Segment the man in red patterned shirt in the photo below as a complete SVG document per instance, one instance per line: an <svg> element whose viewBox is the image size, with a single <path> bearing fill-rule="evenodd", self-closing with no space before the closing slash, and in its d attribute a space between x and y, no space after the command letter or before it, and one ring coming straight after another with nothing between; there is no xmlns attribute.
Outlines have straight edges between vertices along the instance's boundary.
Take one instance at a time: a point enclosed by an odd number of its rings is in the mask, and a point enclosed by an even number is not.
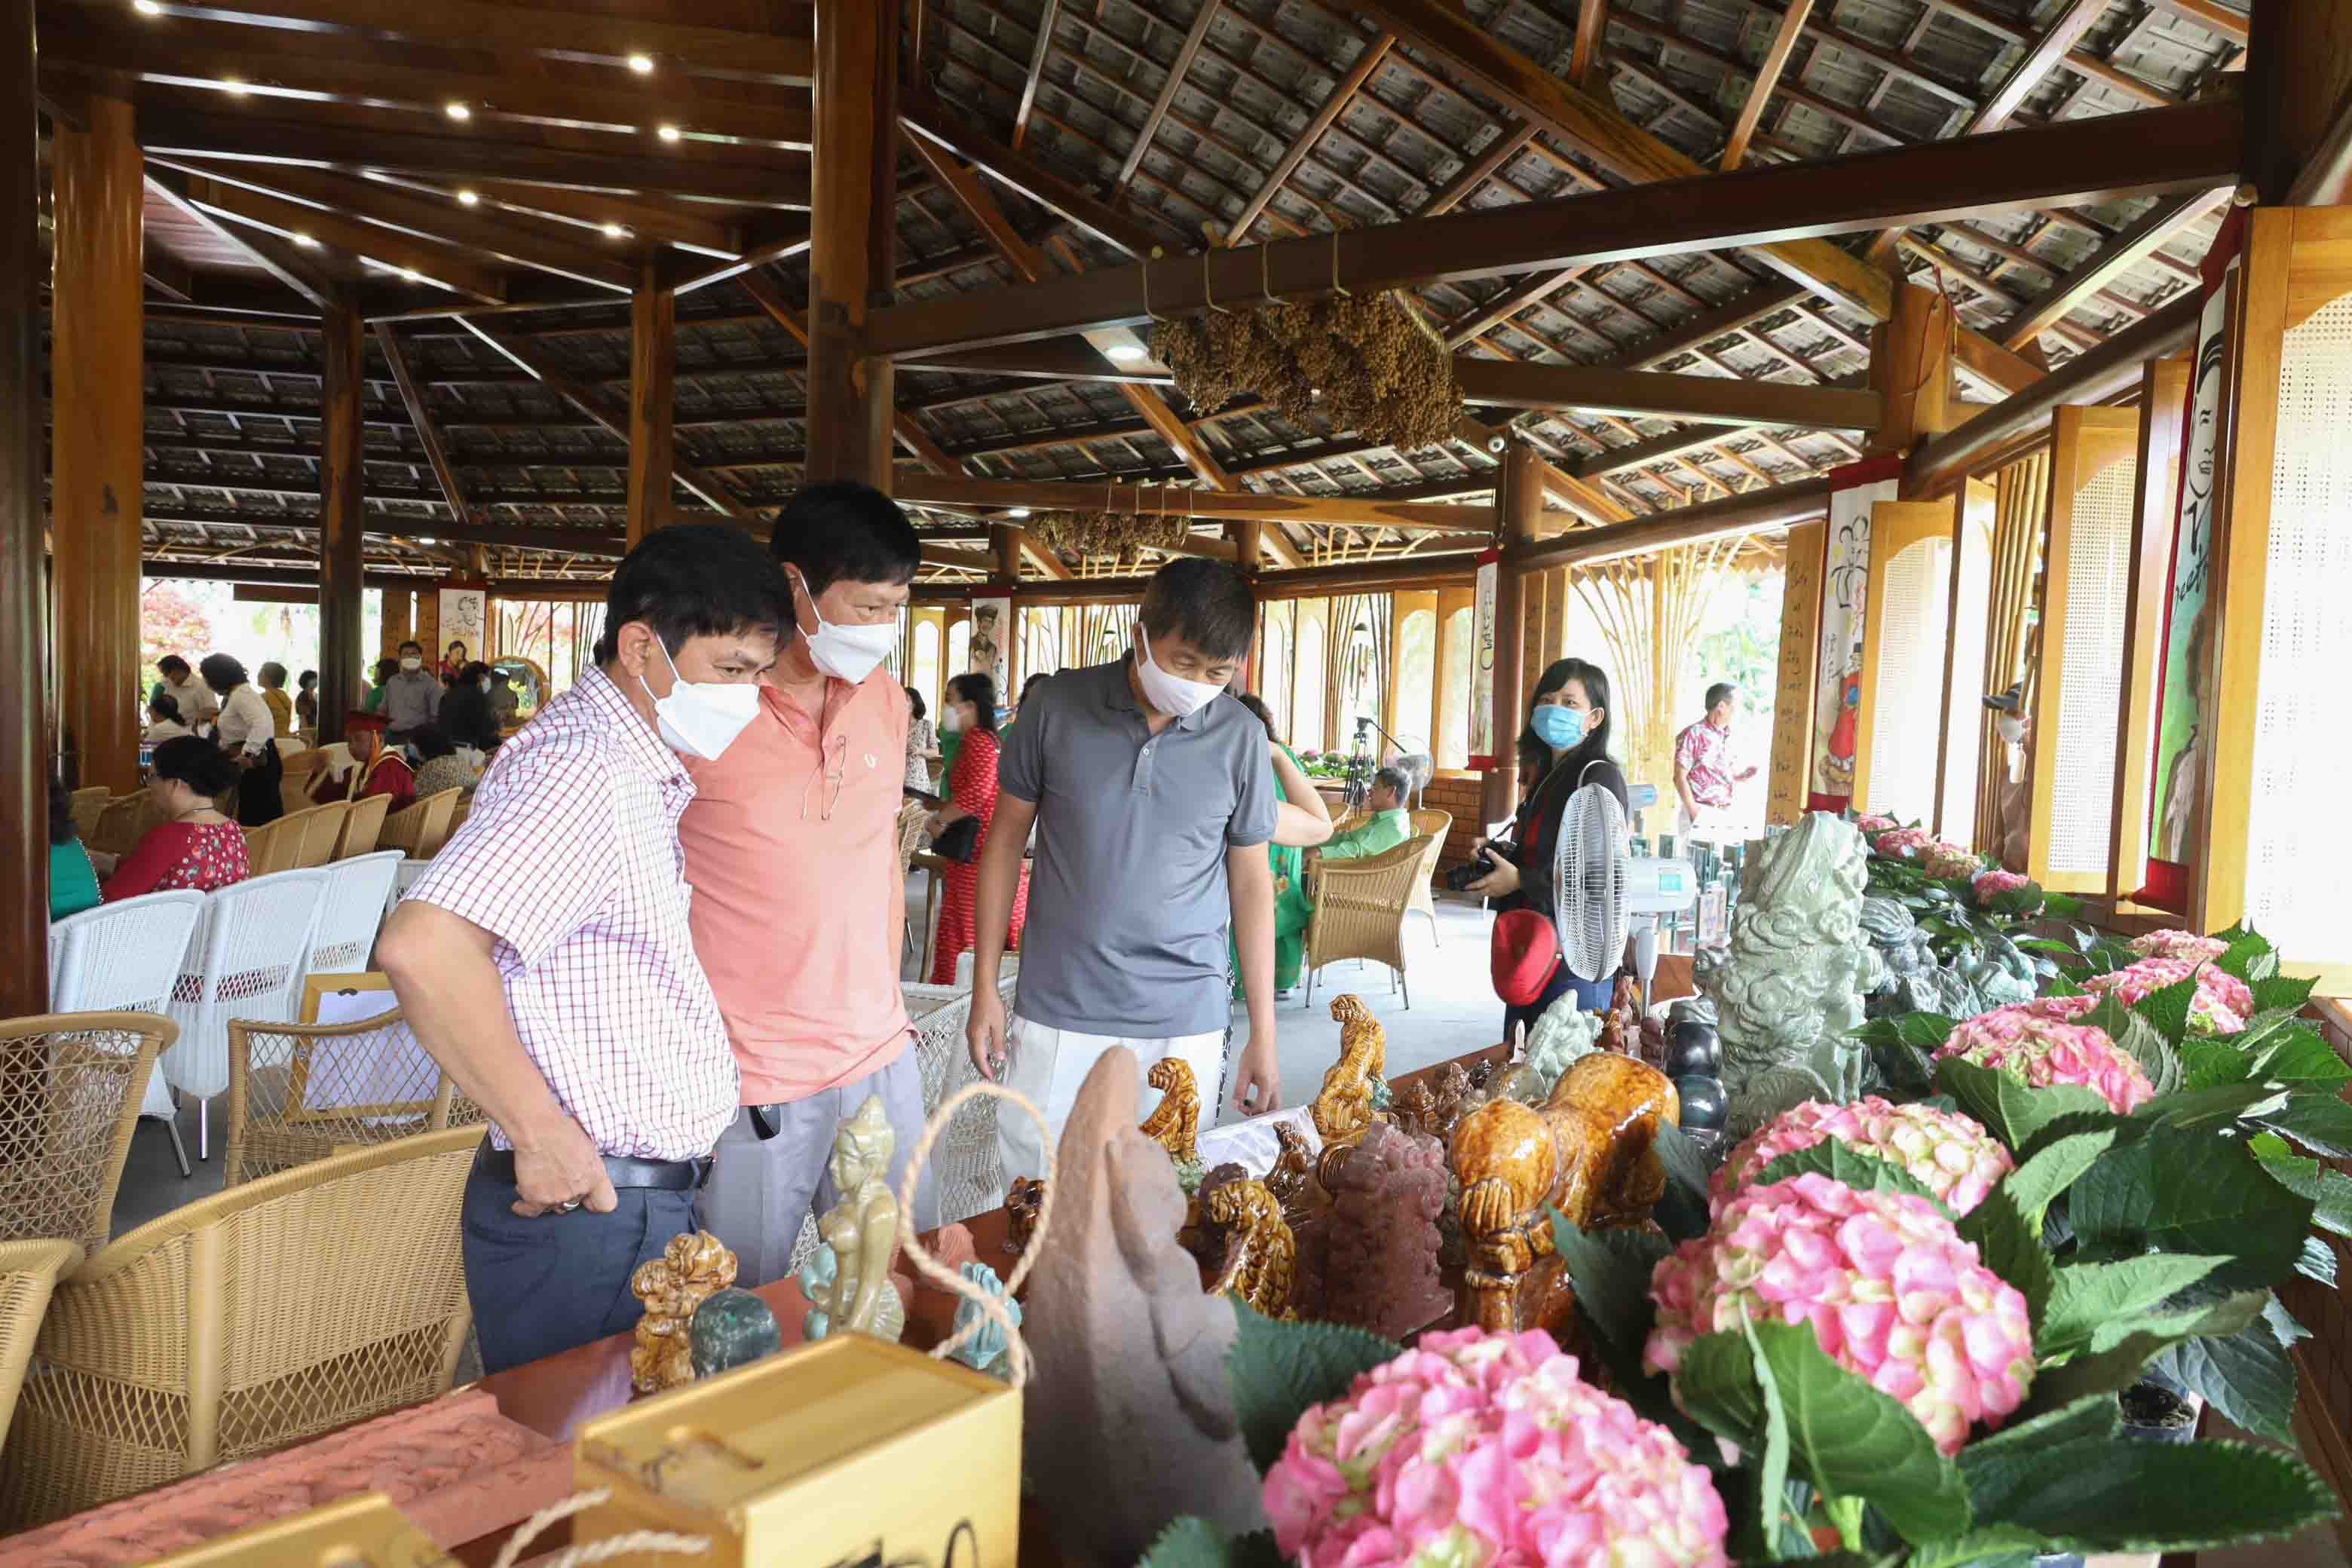
<svg viewBox="0 0 2352 1568"><path fill-rule="evenodd" d="M1682 731L1677 737L1675 758L1675 781L1681 805L1677 830L1686 837L1695 826L1723 819L1734 804L1734 783L1754 777L1759 769L1752 763L1736 772L1731 753L1731 725L1737 700L1737 689L1727 682L1718 682L1707 688L1706 718Z"/></svg>
<svg viewBox="0 0 2352 1568"><path fill-rule="evenodd" d="M677 822L697 792L681 753L716 760L759 711L759 682L791 634L791 598L780 570L748 535L726 524L693 524L657 530L621 562L613 580L595 664L497 752L466 822L387 922L376 951L417 1039L491 1121L464 1195L462 1253L486 1372L540 1358L631 1327L641 1313L629 1278L675 1236L699 1228L697 1207L714 1143L738 1106L738 1078L724 1017L693 946Z"/></svg>

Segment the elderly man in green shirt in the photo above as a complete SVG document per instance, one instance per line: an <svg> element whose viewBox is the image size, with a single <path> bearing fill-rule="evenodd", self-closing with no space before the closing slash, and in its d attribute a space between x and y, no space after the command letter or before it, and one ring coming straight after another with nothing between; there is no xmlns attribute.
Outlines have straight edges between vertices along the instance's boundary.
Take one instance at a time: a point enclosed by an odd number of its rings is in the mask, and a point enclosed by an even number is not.
<svg viewBox="0 0 2352 1568"><path fill-rule="evenodd" d="M1411 817L1404 805L1411 785L1402 772L1393 767L1382 767L1374 776L1367 802L1372 816L1364 824L1335 834L1318 852L1325 861L1370 858L1406 842L1414 836Z"/></svg>

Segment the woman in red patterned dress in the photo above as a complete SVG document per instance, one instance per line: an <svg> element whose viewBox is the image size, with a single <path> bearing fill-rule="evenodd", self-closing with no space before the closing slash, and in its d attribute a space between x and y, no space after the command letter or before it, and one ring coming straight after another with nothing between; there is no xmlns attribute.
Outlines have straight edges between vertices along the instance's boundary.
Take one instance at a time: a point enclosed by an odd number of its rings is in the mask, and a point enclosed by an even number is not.
<svg viewBox="0 0 2352 1568"><path fill-rule="evenodd" d="M964 736L946 782L947 802L934 814L928 830L934 838L948 826L966 816L979 819L979 842L984 843L997 801L1000 747L993 678L985 672L970 672L949 679L939 719L940 731ZM958 956L974 945L977 853L970 863L948 863L929 984L953 984ZM1008 948L1017 951L1024 921L1028 879L1025 866L1011 914Z"/></svg>
<svg viewBox="0 0 2352 1568"><path fill-rule="evenodd" d="M104 901L112 902L152 892L185 889L209 891L247 879L250 873L243 828L215 809L215 800L239 780L238 760L204 738L185 736L158 744L152 755L150 791L166 820L147 832L131 853L100 870L110 872L100 890Z"/></svg>

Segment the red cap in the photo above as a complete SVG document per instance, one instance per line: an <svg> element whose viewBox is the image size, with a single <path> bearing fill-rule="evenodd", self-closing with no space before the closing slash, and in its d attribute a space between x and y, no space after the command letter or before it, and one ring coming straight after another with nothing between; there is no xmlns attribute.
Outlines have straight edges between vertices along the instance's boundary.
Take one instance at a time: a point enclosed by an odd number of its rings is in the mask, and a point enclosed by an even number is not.
<svg viewBox="0 0 2352 1568"><path fill-rule="evenodd" d="M1493 928L1490 947L1491 973L1496 994L1508 1005L1527 1005L1538 1000L1560 961L1558 938L1551 921L1531 910L1518 909L1499 914Z"/></svg>
<svg viewBox="0 0 2352 1568"><path fill-rule="evenodd" d="M383 714L362 710L353 710L347 712L344 719L344 729L349 730L367 730L380 731L388 731L388 718Z"/></svg>

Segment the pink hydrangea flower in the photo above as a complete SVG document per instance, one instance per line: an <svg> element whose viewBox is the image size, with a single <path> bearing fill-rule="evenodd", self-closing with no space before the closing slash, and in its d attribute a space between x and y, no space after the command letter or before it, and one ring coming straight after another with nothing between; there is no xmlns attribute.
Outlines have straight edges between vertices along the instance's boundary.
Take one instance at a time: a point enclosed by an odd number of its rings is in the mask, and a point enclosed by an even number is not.
<svg viewBox="0 0 2352 1568"><path fill-rule="evenodd" d="M1308 1410L1265 1478L1263 1499L1282 1554L1307 1568L1373 1568L1376 1564L1550 1565L1727 1568L1726 1511L1705 1468L1691 1461L1668 1431L1580 1378L1577 1362L1540 1331L1512 1334L1469 1329L1423 1336L1416 1348L1357 1378L1347 1397Z"/></svg>
<svg viewBox="0 0 2352 1568"><path fill-rule="evenodd" d="M2231 1035L2244 1031L2255 1007L2252 992L2243 981L2201 960L2184 956L2147 958L2122 970L2084 979L2085 990L2114 994L2126 1005L2134 1005L2149 994L2195 976L2198 987L2191 1001L2189 1023L2192 1030L2213 1035Z"/></svg>
<svg viewBox="0 0 2352 1568"><path fill-rule="evenodd" d="M1893 828L1880 833L1872 841L1873 848L1881 855L1892 858L1906 857L1926 851L1935 842L1932 836L1923 827Z"/></svg>
<svg viewBox="0 0 2352 1568"><path fill-rule="evenodd" d="M1963 1214L1976 1206L2014 1167L2008 1151L1986 1129L1969 1118L1921 1104L1895 1105L1875 1096L1847 1104L1806 1101L1780 1115L1736 1148L1715 1173L1709 1185L1717 1206L1758 1178L1777 1158L1832 1139L1898 1165L1917 1179L1953 1212Z"/></svg>
<svg viewBox="0 0 2352 1568"><path fill-rule="evenodd" d="M1874 839L1884 833L1894 830L1899 826L1895 819L1889 816L1879 814L1866 814L1856 817L1854 826L1867 839Z"/></svg>
<svg viewBox="0 0 2352 1568"><path fill-rule="evenodd" d="M1704 1333L1737 1330L1743 1320L1811 1324L1824 1352L1905 1405L1947 1455L1958 1452L1976 1422L1996 1426L2021 1403L2035 1371L2030 1313L2023 1296L1981 1263L1977 1251L1929 1202L1908 1194L1855 1190L1820 1174L1810 1174L1738 1194L1717 1214L1708 1235L1660 1259L1650 1291L1659 1310L1644 1363L1672 1373L1688 1344Z"/></svg>
<svg viewBox="0 0 2352 1568"><path fill-rule="evenodd" d="M2025 888L2030 885L2030 879L2024 875L1999 868L1979 871L1972 879L1972 893L1978 904L1988 904L2000 894Z"/></svg>
<svg viewBox="0 0 2352 1568"><path fill-rule="evenodd" d="M2001 1072L2030 1088L2071 1085L2094 1089L2118 1114L2127 1114L2154 1095L2153 1087L2138 1062L2097 1027L2068 1021L2095 1008L2099 999L2094 996L2048 998L1994 1010L1958 1025L1935 1054L1937 1058L1956 1058Z"/></svg>
<svg viewBox="0 0 2352 1568"><path fill-rule="evenodd" d="M2135 937L2129 944L2133 951L2146 957L2184 959L2202 963L2221 958L2228 950L2228 943L2219 938L2200 935L2182 930L2164 930Z"/></svg>
<svg viewBox="0 0 2352 1568"><path fill-rule="evenodd" d="M1939 840L1931 845L1926 853L1928 876L1937 879L1974 878L1981 867L1980 859L1966 847Z"/></svg>

